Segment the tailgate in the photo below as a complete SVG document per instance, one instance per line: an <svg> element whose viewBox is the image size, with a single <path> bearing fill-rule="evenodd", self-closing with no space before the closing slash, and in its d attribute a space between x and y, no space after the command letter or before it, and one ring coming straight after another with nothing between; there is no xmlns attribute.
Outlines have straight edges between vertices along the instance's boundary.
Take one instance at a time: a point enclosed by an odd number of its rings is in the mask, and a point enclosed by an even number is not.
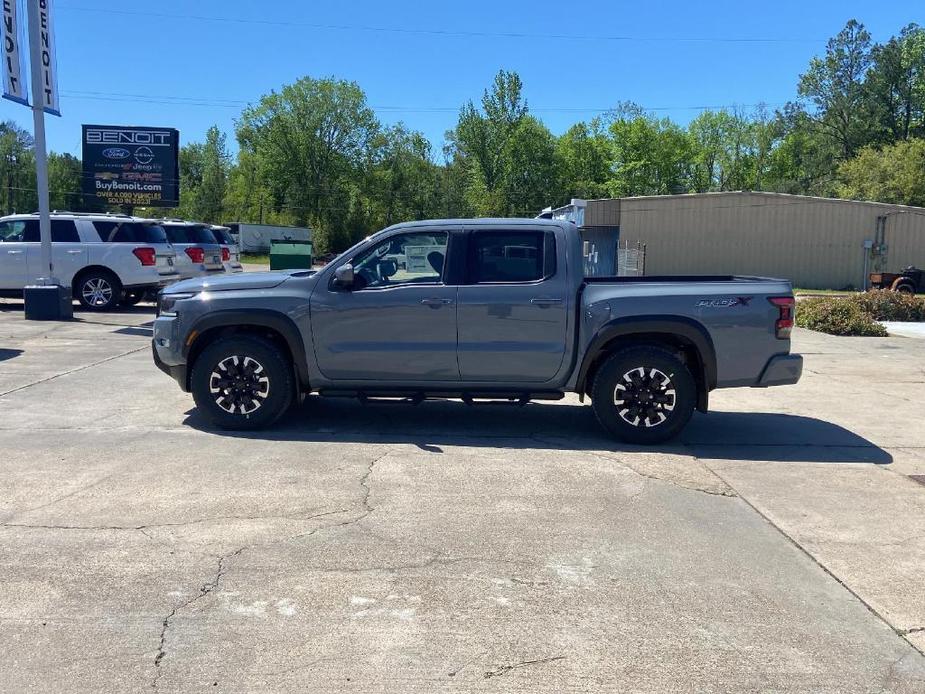
<svg viewBox="0 0 925 694"><path fill-rule="evenodd" d="M171 250L158 250L156 253L156 264L157 270L160 275L172 275L177 273L176 264L176 252Z"/></svg>
<svg viewBox="0 0 925 694"><path fill-rule="evenodd" d="M220 271L224 270L224 267L222 259L222 251L220 245L203 245L204 255L203 263L206 270L211 271Z"/></svg>

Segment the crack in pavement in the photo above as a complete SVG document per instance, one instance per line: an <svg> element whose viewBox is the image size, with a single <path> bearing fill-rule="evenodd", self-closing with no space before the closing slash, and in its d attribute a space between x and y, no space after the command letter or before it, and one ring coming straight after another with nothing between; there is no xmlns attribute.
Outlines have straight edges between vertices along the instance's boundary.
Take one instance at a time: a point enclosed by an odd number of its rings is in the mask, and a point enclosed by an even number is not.
<svg viewBox="0 0 925 694"><path fill-rule="evenodd" d="M501 676L515 669L527 666L547 663L565 659L565 656L555 656L547 658L517 662L513 664L500 666L493 670L486 671L483 675L483 679L489 679L493 677Z"/></svg>
<svg viewBox="0 0 925 694"><path fill-rule="evenodd" d="M275 544L273 542L263 543L258 542L250 545L246 545L218 557L218 565L216 573L212 580L201 585L197 594L174 607L163 620L157 652L154 660L155 674L150 686L155 690L162 675L161 664L167 654L167 635L172 621L179 612L212 593L217 589L226 573L226 562L242 553L246 550L265 545ZM377 463L389 455L390 451L372 459L359 483L364 492L361 502L364 512L356 518L338 523L316 528L308 533L291 536L289 540L312 535L321 530L355 524L370 514L374 509L369 502L371 491L369 480ZM121 529L139 530L150 538L144 530L153 527L164 527L148 525ZM315 515L313 518L344 512L346 510L338 510Z"/></svg>
<svg viewBox="0 0 925 694"><path fill-rule="evenodd" d="M346 512L350 509L337 509L307 516L291 515L236 515L209 517L179 522L169 522L134 525L60 525L52 524L0 523L0 527L12 528L31 529L65 530L138 531L144 534L146 530L162 528L183 527L192 525L230 520L280 520L303 521Z"/></svg>
<svg viewBox="0 0 925 694"><path fill-rule="evenodd" d="M658 481L671 485L677 488L698 492L712 496L728 498L733 498L738 495L729 485L711 470L704 465L705 469L712 473L726 489L716 491L700 486L684 484L681 480L671 479L640 471L630 464L617 458L613 458L605 454L591 451L586 451L592 456L609 462L618 464L625 469L637 475L646 479ZM692 459L700 461L692 453Z"/></svg>
<svg viewBox="0 0 925 694"><path fill-rule="evenodd" d="M248 547L245 546L219 557L216 574L212 580L200 586L198 594L174 607L168 615L163 619L158 648L154 661L155 675L151 684L152 688L156 689L162 673L161 668L161 662L167 654L166 642L168 630L173 619L178 613L209 594L218 588L225 573L225 562L243 552Z"/></svg>

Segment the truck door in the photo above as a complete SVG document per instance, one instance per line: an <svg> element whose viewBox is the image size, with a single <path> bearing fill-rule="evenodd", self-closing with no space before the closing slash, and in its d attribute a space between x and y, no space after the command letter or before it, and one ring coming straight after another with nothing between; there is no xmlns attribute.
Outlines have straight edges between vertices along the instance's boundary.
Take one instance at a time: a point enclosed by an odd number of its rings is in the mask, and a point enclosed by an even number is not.
<svg viewBox="0 0 925 694"><path fill-rule="evenodd" d="M320 285L311 298L311 316L314 347L318 367L325 377L334 380L402 381L459 381L456 357L456 286L445 284L448 231L436 229L397 233L362 251L350 261L354 267L355 284L348 289Z"/></svg>
<svg viewBox="0 0 925 694"><path fill-rule="evenodd" d="M565 262L557 263L556 240L553 231L513 228L509 230L472 230L468 236L466 283L460 286L457 312L459 369L462 381L543 383L553 378L559 370L566 351L568 315L570 308Z"/></svg>

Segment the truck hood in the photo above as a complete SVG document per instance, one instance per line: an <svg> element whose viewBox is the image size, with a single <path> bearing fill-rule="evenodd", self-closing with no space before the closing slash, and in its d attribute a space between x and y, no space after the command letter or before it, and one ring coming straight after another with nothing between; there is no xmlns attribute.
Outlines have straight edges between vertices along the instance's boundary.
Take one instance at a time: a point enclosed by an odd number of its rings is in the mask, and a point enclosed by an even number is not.
<svg viewBox="0 0 925 694"><path fill-rule="evenodd" d="M316 271L302 270L285 271L247 272L229 275L207 276L181 281L170 286L164 293L195 293L203 291L213 292L235 290L266 289L276 287L292 276L308 277Z"/></svg>

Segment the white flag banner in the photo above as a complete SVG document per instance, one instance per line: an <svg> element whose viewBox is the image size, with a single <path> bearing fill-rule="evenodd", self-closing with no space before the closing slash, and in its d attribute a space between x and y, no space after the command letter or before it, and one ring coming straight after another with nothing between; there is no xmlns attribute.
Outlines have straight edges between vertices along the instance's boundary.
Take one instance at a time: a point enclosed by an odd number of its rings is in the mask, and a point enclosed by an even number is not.
<svg viewBox="0 0 925 694"><path fill-rule="evenodd" d="M2 0L3 18L3 64L4 86L3 97L24 105L29 105L26 87L23 77L25 73L24 64L24 51L25 45L22 39L23 33L20 26L18 8L18 0Z"/></svg>
<svg viewBox="0 0 925 694"><path fill-rule="evenodd" d="M52 115L60 116L59 100L57 80L54 36L51 7L52 0L38 0L40 29L40 48L43 103L43 110Z"/></svg>

